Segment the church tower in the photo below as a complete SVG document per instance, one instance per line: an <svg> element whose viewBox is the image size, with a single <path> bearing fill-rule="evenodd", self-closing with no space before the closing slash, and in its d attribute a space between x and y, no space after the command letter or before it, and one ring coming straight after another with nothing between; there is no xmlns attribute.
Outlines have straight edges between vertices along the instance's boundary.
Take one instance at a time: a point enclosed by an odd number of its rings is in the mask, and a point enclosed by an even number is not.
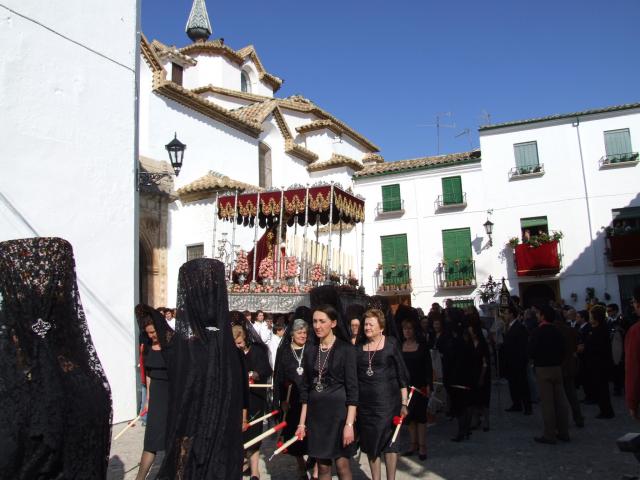
<svg viewBox="0 0 640 480"><path fill-rule="evenodd" d="M186 33L193 42L205 42L212 34L212 30L207 11L205 0L194 0L186 26Z"/></svg>

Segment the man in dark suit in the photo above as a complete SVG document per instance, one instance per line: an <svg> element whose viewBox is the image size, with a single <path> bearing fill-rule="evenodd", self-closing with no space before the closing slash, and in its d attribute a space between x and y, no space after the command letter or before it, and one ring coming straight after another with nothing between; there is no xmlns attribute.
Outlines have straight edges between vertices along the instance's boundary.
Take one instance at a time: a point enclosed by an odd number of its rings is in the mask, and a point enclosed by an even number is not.
<svg viewBox="0 0 640 480"><path fill-rule="evenodd" d="M517 412L524 411L525 415L531 415L531 398L527 375L528 355L527 357L528 334L526 328L517 318L518 313L515 306L511 305L509 307L502 309L500 313L505 324L504 342L502 348L502 353L504 357L505 371L505 375L508 381L511 399L512 399L512 406L505 411L509 412Z"/></svg>

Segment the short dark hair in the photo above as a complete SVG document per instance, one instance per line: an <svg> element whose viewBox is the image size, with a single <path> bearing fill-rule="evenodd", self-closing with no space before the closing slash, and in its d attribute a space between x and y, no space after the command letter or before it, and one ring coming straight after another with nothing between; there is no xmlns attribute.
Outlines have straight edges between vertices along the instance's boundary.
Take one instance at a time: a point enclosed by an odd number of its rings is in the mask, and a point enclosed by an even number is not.
<svg viewBox="0 0 640 480"><path fill-rule="evenodd" d="M615 303L611 303L607 305L607 308L610 308L615 311L619 311L619 306Z"/></svg>
<svg viewBox="0 0 640 480"><path fill-rule="evenodd" d="M544 304L536 307L537 309L547 322L554 322L556 319L556 312L554 308L549 305L544 305Z"/></svg>
<svg viewBox="0 0 640 480"><path fill-rule="evenodd" d="M317 311L319 311L325 313L329 318L329 319L333 321L333 320L337 321L339 319L339 315L336 309L332 306L328 304L324 304L318 306L313 309L313 314Z"/></svg>
<svg viewBox="0 0 640 480"><path fill-rule="evenodd" d="M605 323L606 321L606 309L600 305L596 305L591 308L590 313L591 317L595 320L601 325Z"/></svg>

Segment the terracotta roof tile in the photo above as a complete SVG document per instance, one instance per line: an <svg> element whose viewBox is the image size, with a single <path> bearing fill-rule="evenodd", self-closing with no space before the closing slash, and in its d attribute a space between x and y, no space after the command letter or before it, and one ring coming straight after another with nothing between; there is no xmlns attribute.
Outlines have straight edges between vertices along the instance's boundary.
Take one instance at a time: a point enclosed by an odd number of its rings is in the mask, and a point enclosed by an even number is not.
<svg viewBox="0 0 640 480"><path fill-rule="evenodd" d="M365 165L362 170L353 175L357 178L397 173L409 171L449 166L459 164L473 163L481 161L481 151L478 149L467 152L455 153L451 154L403 160L398 161L369 164Z"/></svg>
<svg viewBox="0 0 640 480"><path fill-rule="evenodd" d="M195 66L197 63L197 61L191 57L181 52L177 47L173 46L169 46L164 44L158 40L154 39L151 44L160 59L176 60L181 63L191 66Z"/></svg>
<svg viewBox="0 0 640 480"><path fill-rule="evenodd" d="M317 161L307 166L307 170L311 172L319 171L343 166L350 167L351 169L356 171L361 170L364 168L362 164L356 160L347 156L342 155L333 153L331 157L327 160Z"/></svg>
<svg viewBox="0 0 640 480"><path fill-rule="evenodd" d="M195 194L207 193L224 190L255 191L263 190L259 187L235 180L229 177L216 172L211 171L204 176L178 189L177 194L181 197L188 197Z"/></svg>

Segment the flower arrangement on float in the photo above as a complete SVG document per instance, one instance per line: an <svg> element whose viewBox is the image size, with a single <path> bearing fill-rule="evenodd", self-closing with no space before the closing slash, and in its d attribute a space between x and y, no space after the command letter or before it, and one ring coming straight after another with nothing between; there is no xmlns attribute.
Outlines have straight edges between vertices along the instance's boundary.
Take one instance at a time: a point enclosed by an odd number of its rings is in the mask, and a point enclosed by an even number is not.
<svg viewBox="0 0 640 480"><path fill-rule="evenodd" d="M273 260L271 256L267 256L260 262L258 271L259 275L264 281L265 279L269 280L273 280L275 271L274 270Z"/></svg>
<svg viewBox="0 0 640 480"><path fill-rule="evenodd" d="M309 280L316 283L323 282L325 279L325 274L321 264L315 263L311 268L309 276Z"/></svg>
<svg viewBox="0 0 640 480"><path fill-rule="evenodd" d="M285 270L284 275L286 279L295 279L298 274L298 259L294 256L290 256L286 258Z"/></svg>
<svg viewBox="0 0 640 480"><path fill-rule="evenodd" d="M247 254L244 250L240 249L237 255L235 267L234 272L239 275L244 275L246 276L249 272L249 266Z"/></svg>

